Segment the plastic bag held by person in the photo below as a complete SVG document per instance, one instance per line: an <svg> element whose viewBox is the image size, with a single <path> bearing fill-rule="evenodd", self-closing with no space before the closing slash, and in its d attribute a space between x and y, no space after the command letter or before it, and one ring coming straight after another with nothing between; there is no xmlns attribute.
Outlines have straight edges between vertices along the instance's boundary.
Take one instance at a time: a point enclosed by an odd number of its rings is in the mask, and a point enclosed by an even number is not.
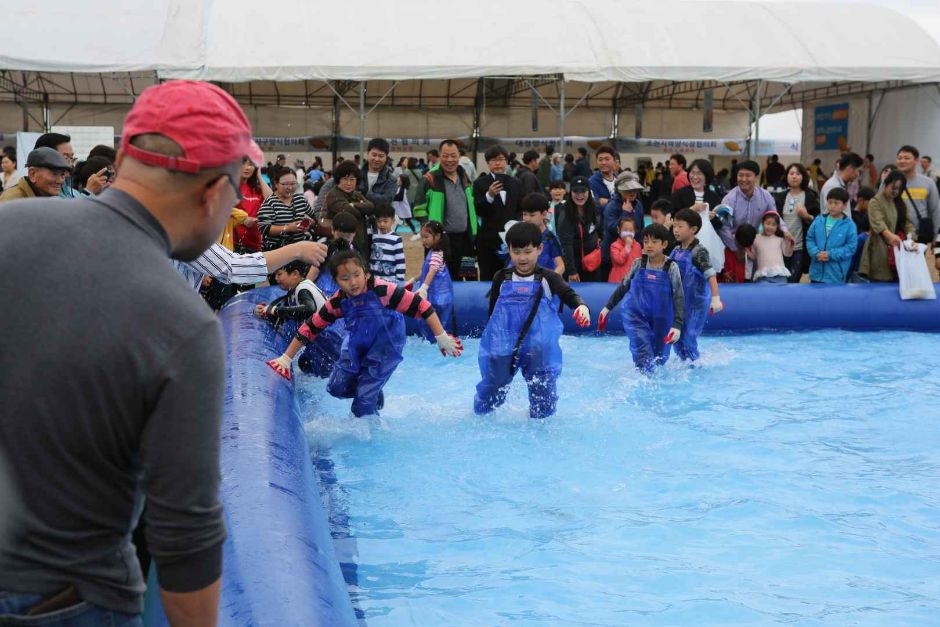
<svg viewBox="0 0 940 627"><path fill-rule="evenodd" d="M895 250L895 256L899 281L900 296L901 300L922 299L936 299L936 293L924 255L927 245L915 243L909 238Z"/></svg>

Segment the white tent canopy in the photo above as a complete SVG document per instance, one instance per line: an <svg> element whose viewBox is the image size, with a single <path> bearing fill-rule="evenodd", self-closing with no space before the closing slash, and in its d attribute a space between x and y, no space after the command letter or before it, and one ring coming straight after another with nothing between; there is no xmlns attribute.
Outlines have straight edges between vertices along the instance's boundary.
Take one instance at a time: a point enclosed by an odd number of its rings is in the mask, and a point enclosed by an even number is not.
<svg viewBox="0 0 940 627"><path fill-rule="evenodd" d="M841 4L656 0L489 0L441 4L416 0L270 4L247 0L136 0L118 3L107 0L86 0L80 5L60 0L49 0L39 5L13 5L0 23L0 68L44 72L121 72L155 70L161 78L189 78L230 82L250 81L443 79L508 76L560 75L571 81L717 80L721 81L764 80L791 83L810 81L940 81L940 45L913 20L890 9L868 5L862 10Z"/></svg>

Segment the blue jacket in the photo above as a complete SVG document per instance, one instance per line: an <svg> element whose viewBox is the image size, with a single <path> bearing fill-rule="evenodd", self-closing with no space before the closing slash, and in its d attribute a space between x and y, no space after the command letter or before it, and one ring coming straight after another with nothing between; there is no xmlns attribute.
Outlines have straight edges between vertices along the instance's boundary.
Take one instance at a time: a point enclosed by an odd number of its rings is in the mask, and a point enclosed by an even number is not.
<svg viewBox="0 0 940 627"><path fill-rule="evenodd" d="M397 179L393 175L393 170L390 166L386 166L379 174L375 183L370 190L368 184L368 162L362 164L361 171L361 179L358 186L358 190L369 200L373 202L385 202L391 204L397 190Z"/></svg>
<svg viewBox="0 0 940 627"><path fill-rule="evenodd" d="M622 199L619 193L613 197L603 209L602 230L602 260L607 263L610 259L610 245L620 236L616 226L622 218L632 218L635 224L636 240L642 242L641 234L644 224L644 208L638 195L635 201L632 214L622 210Z"/></svg>
<svg viewBox="0 0 940 627"><path fill-rule="evenodd" d="M806 241L806 247L811 259L809 276L812 281L826 283L845 283L850 266L857 247L858 234L854 221L845 216L834 224L828 236L826 232L826 216L821 215L816 217L810 226ZM817 254L822 251L828 251L830 260L822 263L816 259Z"/></svg>
<svg viewBox="0 0 940 627"><path fill-rule="evenodd" d="M595 200L595 204L600 208L600 204L598 201L603 198L606 199L610 199L611 195L604 181L603 175L598 171L589 177L589 183L590 189Z"/></svg>

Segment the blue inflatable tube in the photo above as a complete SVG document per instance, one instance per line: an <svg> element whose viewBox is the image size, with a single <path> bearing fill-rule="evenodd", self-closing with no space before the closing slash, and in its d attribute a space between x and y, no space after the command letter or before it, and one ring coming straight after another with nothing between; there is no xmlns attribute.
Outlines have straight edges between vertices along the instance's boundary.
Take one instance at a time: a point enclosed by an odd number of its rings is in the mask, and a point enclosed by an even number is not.
<svg viewBox="0 0 940 627"><path fill-rule="evenodd" d="M357 622L333 546L328 520L322 503L291 383L276 375L264 362L282 352L290 338L276 333L271 325L250 315L256 302L269 301L284 293L275 287L250 291L232 300L220 314L226 340L226 390L222 432L221 464L222 476L221 492L228 535L225 541L219 626L264 625L318 627L355 627ZM149 586L146 625L166 625L153 586Z"/></svg>
<svg viewBox="0 0 940 627"><path fill-rule="evenodd" d="M719 284L719 292L726 310L707 320L704 333L778 331L804 331L824 329L838 329L862 331L891 330L940 331L940 300L901 301L897 284L858 284L836 285L810 284ZM488 310L488 283L454 283L454 305L458 331L462 336L479 336L486 322ZM577 283L572 285L592 311L592 328L582 329L576 325L567 309L561 315L567 335L596 331L597 316L614 290L616 285L607 283ZM611 316L607 331L613 333L623 333L620 316Z"/></svg>

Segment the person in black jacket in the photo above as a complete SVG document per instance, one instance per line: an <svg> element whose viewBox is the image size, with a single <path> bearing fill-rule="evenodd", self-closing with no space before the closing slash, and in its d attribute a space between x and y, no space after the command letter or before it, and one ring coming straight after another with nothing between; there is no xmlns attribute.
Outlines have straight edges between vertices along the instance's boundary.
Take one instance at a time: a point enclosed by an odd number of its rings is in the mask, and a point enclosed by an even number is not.
<svg viewBox="0 0 940 627"><path fill-rule="evenodd" d="M542 192L542 187L536 174L539 162L539 156L537 152L533 150L529 150L524 153L522 159L522 165L515 174L522 186L522 195L535 192Z"/></svg>
<svg viewBox="0 0 940 627"><path fill-rule="evenodd" d="M479 176L473 184L473 194L476 213L480 223L477 236L476 245L480 280L490 280L497 271L505 267L505 260L497 254L503 245L500 235L507 221L520 219L519 204L523 195L520 181L506 173L509 153L501 146L497 145L488 149L484 154L490 173Z"/></svg>
<svg viewBox="0 0 940 627"><path fill-rule="evenodd" d="M587 177L574 176L569 192L558 217L558 235L562 243L566 280L575 282L604 281L607 277L601 273L599 268L589 272L583 266L581 258L600 247L600 215L592 198Z"/></svg>
<svg viewBox="0 0 940 627"><path fill-rule="evenodd" d="M794 163L787 167L785 180L788 190L774 195L777 210L795 240L793 255L784 259L786 265L791 274L788 283L799 283L803 274L809 271L810 259L806 252L806 239L810 224L820 212L820 206L818 196L814 190L809 187L810 177L806 168L801 163Z"/></svg>

